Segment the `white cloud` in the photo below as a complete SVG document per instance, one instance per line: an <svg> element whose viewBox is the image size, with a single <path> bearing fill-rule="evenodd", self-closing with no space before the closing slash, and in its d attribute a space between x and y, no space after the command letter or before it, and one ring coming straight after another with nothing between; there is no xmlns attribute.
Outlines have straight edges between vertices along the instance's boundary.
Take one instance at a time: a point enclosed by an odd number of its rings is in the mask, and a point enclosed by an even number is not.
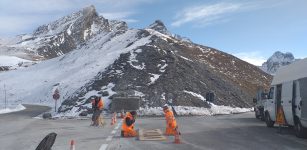
<svg viewBox="0 0 307 150"><path fill-rule="evenodd" d="M260 66L265 62L268 60L263 56L262 56L260 52L242 52L240 53L232 54L235 56L247 62L256 66Z"/></svg>
<svg viewBox="0 0 307 150"><path fill-rule="evenodd" d="M203 5L190 7L185 9L177 14L175 21L172 24L172 26L180 26L183 24L190 22L196 22L204 25L213 21L217 21L217 20L222 18L223 16L227 14L232 13L239 11L242 7L244 5L237 3L216 3L218 4L207 5Z"/></svg>

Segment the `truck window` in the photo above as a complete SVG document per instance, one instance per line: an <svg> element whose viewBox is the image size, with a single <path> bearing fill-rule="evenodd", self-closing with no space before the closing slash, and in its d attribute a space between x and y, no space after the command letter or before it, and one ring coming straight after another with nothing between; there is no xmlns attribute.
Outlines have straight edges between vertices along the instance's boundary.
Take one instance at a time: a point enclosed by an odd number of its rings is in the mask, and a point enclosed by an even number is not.
<svg viewBox="0 0 307 150"><path fill-rule="evenodd" d="M269 92L268 99L273 99L274 93L274 87L271 87Z"/></svg>

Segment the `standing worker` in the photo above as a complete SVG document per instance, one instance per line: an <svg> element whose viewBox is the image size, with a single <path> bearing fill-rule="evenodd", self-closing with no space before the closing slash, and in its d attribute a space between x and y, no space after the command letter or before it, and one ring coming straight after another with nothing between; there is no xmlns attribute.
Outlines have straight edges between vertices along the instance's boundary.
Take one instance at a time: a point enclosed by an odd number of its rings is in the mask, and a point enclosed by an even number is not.
<svg viewBox="0 0 307 150"><path fill-rule="evenodd" d="M132 112L127 112L125 118L124 116L124 120L122 126L121 136L124 137L133 137L137 136L137 133L135 129L134 131L134 127L135 119L137 114L136 111L130 111Z"/></svg>
<svg viewBox="0 0 307 150"><path fill-rule="evenodd" d="M104 106L103 101L101 97L94 96L91 98L92 102L93 114L92 119L93 123L90 125L95 126L99 126L99 123L102 122L101 114Z"/></svg>
<svg viewBox="0 0 307 150"><path fill-rule="evenodd" d="M165 113L166 124L166 128L165 135L175 135L176 133L177 128L177 124L173 113L166 104L163 108L163 112Z"/></svg>

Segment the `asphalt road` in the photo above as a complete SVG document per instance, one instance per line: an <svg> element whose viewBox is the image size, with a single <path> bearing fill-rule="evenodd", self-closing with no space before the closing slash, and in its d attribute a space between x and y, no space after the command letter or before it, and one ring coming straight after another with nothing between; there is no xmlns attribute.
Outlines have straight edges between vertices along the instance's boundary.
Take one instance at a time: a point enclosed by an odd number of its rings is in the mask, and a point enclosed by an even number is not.
<svg viewBox="0 0 307 150"><path fill-rule="evenodd" d="M259 120L255 119L253 113L246 113L242 114L221 116L181 117L177 118L180 130L182 134L181 138L182 144L173 144L174 137L168 137L167 141L140 141L135 138L123 138L119 137L120 125L120 120L113 126L110 125L110 119L107 119L107 125L104 127L93 127L89 126L91 120L79 120L75 119L65 120L47 120L33 119L32 117L37 115L47 110L49 108L38 106L30 106L24 111L0 115L0 150L34 150L41 140L50 132L58 133L56 141L52 149L55 150L62 150L69 149L69 143L72 138L76 141L76 150L80 149L85 150L102 150L106 149L115 150L122 149L145 150L154 150L158 149L165 150L171 149L186 150L192 150L196 149L201 150L273 150L307 150L307 139L300 139L295 137L293 129L288 128L284 128L281 134L277 132L278 128L267 128L264 123ZM136 128L151 129L159 129L164 130L165 124L164 118L137 118L136 124Z"/></svg>

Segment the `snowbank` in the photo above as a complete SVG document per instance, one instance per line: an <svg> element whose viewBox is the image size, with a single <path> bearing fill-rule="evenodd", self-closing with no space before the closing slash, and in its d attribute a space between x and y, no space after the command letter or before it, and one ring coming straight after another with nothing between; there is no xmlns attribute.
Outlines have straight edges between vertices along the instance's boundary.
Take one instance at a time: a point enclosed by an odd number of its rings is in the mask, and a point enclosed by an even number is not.
<svg viewBox="0 0 307 150"><path fill-rule="evenodd" d="M240 113L253 111L253 108L244 108L225 106L222 105L220 106L210 103L211 107L211 108L198 107L184 106L174 106L174 108L176 112L179 116L193 115L198 116L205 116L222 115L235 114ZM153 107L149 108L140 108L140 110L138 110L138 114L141 116L162 116L163 114L163 112L162 107Z"/></svg>
<svg viewBox="0 0 307 150"><path fill-rule="evenodd" d="M18 65L18 64L26 62L31 62L31 61L23 59L13 56L6 56L0 55L0 66L12 66L17 67Z"/></svg>
<svg viewBox="0 0 307 150"><path fill-rule="evenodd" d="M18 105L14 108L12 108L0 109L0 114L4 114L13 112L20 111L26 109L23 105L20 104Z"/></svg>

